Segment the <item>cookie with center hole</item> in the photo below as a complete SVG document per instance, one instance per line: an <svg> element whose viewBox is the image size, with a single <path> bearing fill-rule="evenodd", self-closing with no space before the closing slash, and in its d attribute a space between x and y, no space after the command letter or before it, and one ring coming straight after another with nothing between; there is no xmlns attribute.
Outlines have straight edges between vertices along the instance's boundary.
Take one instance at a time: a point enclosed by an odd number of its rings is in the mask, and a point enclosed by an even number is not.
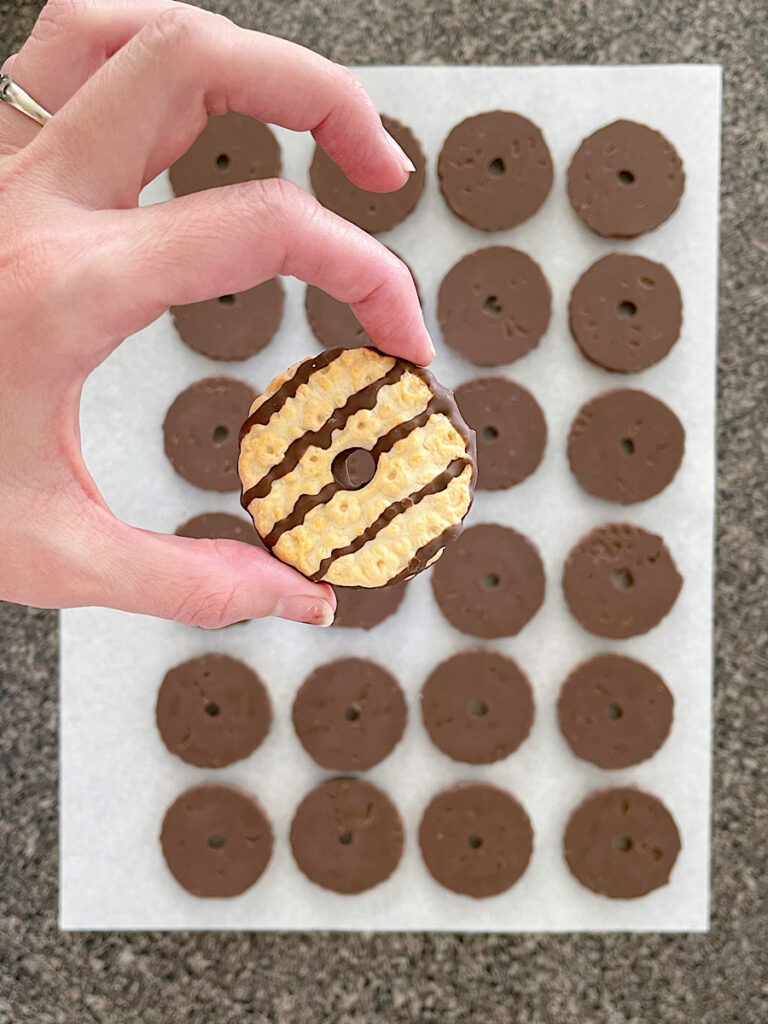
<svg viewBox="0 0 768 1024"><path fill-rule="evenodd" d="M280 176L281 158L280 146L271 130L265 124L252 117L231 111L224 114L211 117L202 132L188 150L169 169L170 182L176 197L220 186Z"/></svg>
<svg viewBox="0 0 768 1024"><path fill-rule="evenodd" d="M251 357L266 347L272 339L281 322L284 304L284 290L279 278L273 278L250 289L232 294L226 294L200 302L169 307L174 324L182 340L195 351L214 360L223 361L241 361Z"/></svg>

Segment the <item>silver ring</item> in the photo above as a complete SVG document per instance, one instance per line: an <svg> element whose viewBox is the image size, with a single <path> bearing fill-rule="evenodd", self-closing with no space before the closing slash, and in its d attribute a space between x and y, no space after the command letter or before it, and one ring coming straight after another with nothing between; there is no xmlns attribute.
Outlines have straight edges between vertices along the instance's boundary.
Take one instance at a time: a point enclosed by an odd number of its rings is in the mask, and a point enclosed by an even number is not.
<svg viewBox="0 0 768 1024"><path fill-rule="evenodd" d="M0 101L4 101L41 125L43 125L53 116L39 104L6 74L0 74Z"/></svg>

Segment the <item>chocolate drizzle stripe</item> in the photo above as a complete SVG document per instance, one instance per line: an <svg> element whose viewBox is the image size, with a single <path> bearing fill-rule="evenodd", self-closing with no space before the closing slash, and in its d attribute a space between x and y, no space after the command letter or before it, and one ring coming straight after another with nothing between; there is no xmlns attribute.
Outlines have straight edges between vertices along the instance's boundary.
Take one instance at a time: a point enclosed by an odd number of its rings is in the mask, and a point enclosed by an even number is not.
<svg viewBox="0 0 768 1024"><path fill-rule="evenodd" d="M268 547L274 546L283 534L301 525L309 513L317 506L328 503L337 493L344 489L342 485L334 479L315 494L304 494L300 496L290 513L275 524L270 532L263 540ZM415 416L398 424L381 437L370 451L376 465L382 455L390 451L396 444L427 423L431 416L444 411L444 403L438 398L433 396L424 410Z"/></svg>
<svg viewBox="0 0 768 1024"><path fill-rule="evenodd" d="M358 412L375 406L378 394L382 387L395 383L407 372L407 367L402 361L396 361L389 371L349 397L344 405L336 409L319 430L306 432L289 445L281 461L272 467L255 485L244 492L241 499L241 503L245 509L256 498L263 498L268 495L274 483L292 471L298 464L301 458L310 447L329 448L333 434L338 429L343 428L351 417Z"/></svg>
<svg viewBox="0 0 768 1024"><path fill-rule="evenodd" d="M445 490L450 482L461 474L470 463L462 458L456 458L450 462L446 469L417 491L413 492L404 498L390 504L366 529L347 545L335 549L321 561L317 571L308 577L316 582L324 577L333 562L344 556L355 553L376 537L390 522L409 509L417 505L428 496Z"/></svg>
<svg viewBox="0 0 768 1024"><path fill-rule="evenodd" d="M246 420L243 424L240 431L240 443L253 426L266 424L272 416L280 410L290 398L294 397L302 384L306 384L314 373L324 368L341 356L343 349L333 349L325 352L312 359L308 359L298 365L293 376L283 383L279 389L259 406Z"/></svg>
<svg viewBox="0 0 768 1024"><path fill-rule="evenodd" d="M462 520L449 526L439 535L418 550L405 568L398 574L387 581L386 586L391 586L404 581L421 571L438 552L449 544L462 530Z"/></svg>

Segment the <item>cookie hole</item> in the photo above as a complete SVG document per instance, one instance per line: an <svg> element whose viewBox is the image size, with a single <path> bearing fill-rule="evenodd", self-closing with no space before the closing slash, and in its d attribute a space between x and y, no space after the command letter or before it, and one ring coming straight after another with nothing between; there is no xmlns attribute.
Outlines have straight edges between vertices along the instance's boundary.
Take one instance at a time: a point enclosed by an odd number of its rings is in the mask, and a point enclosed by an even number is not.
<svg viewBox="0 0 768 1024"><path fill-rule="evenodd" d="M226 842L226 838L223 834L215 833L208 836L207 843L208 841L208 846L214 849L219 849L225 846Z"/></svg>
<svg viewBox="0 0 768 1024"><path fill-rule="evenodd" d="M230 159L228 155L223 153L217 157L216 161L216 165L218 169L222 170L226 170L230 165Z"/></svg>
<svg viewBox="0 0 768 1024"><path fill-rule="evenodd" d="M338 840L341 845L348 845L352 843L353 839L353 833L347 829L339 834Z"/></svg>
<svg viewBox="0 0 768 1024"><path fill-rule="evenodd" d="M631 837L627 836L621 836L614 838L612 845L614 849L620 852L627 852L631 850L633 845Z"/></svg>
<svg viewBox="0 0 768 1024"><path fill-rule="evenodd" d="M617 316L620 318L630 318L635 316L637 312L637 308L636 304L628 300L624 300L617 305Z"/></svg>
<svg viewBox="0 0 768 1024"><path fill-rule="evenodd" d="M357 721L360 716L360 709L353 705L345 708L344 713L344 717L347 721L352 722Z"/></svg>
<svg viewBox="0 0 768 1024"><path fill-rule="evenodd" d="M482 429L481 436L484 441L491 442L497 439L499 435L498 429L492 426L487 426Z"/></svg>
<svg viewBox="0 0 768 1024"><path fill-rule="evenodd" d="M504 174L506 169L503 159L499 158L496 158L488 164L488 171L493 176L499 176Z"/></svg>
<svg viewBox="0 0 768 1024"><path fill-rule="evenodd" d="M634 183L635 179L635 175L631 171L625 170L621 170L617 172L617 177L620 182L625 185L630 185Z"/></svg>
<svg viewBox="0 0 768 1024"><path fill-rule="evenodd" d="M468 846L473 849L479 849L483 844L482 838L474 834L470 834L467 839Z"/></svg>
<svg viewBox="0 0 768 1024"><path fill-rule="evenodd" d="M612 574L611 580L614 588L618 590L629 590L633 585L634 581L632 575L628 570L621 569L619 570L615 570Z"/></svg>
<svg viewBox="0 0 768 1024"><path fill-rule="evenodd" d="M376 461L368 450L361 448L352 448L339 453L334 459L331 466L331 472L337 483L346 490L357 490L369 483L376 471Z"/></svg>
<svg viewBox="0 0 768 1024"><path fill-rule="evenodd" d="M635 446L633 440L630 438L623 438L620 442L619 446L622 452L627 455L632 455L635 451Z"/></svg>
<svg viewBox="0 0 768 1024"><path fill-rule="evenodd" d="M213 443L219 445L226 441L229 435L229 431L227 427L223 425L219 425L215 427L212 435Z"/></svg>
<svg viewBox="0 0 768 1024"><path fill-rule="evenodd" d="M220 713L220 708L218 704L212 701L206 703L204 710L207 714L212 717L217 717Z"/></svg>
<svg viewBox="0 0 768 1024"><path fill-rule="evenodd" d="M482 578L482 585L484 589L489 590L496 589L500 583L500 578L496 573L490 572Z"/></svg>
<svg viewBox="0 0 768 1024"><path fill-rule="evenodd" d="M616 720L621 719L623 715L623 710L618 704L614 703L610 703L607 707L607 715L609 719Z"/></svg>
<svg viewBox="0 0 768 1024"><path fill-rule="evenodd" d="M235 303L235 296L232 294L227 294L218 297L218 302L223 305L228 306L233 306Z"/></svg>
<svg viewBox="0 0 768 1024"><path fill-rule="evenodd" d="M486 702L481 699L473 699L468 702L468 709L470 714L477 717L481 717L486 715L488 711L488 706Z"/></svg>
<svg viewBox="0 0 768 1024"><path fill-rule="evenodd" d="M498 301L497 296L491 295L486 298L483 305L483 310L487 315L496 317L501 315L502 311L502 308Z"/></svg>

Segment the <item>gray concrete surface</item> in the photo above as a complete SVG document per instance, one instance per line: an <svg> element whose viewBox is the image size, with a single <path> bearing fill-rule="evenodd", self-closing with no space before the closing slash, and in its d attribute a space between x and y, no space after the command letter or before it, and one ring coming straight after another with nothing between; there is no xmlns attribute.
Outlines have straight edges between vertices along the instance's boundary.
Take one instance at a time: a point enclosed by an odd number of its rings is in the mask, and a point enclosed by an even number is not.
<svg viewBox="0 0 768 1024"><path fill-rule="evenodd" d="M725 85L720 312L720 379L715 776L714 788L712 930L708 936L362 936L203 934L58 934L57 929L57 621L55 613L7 606L0 609L0 1022L84 1022L242 1022L289 1024L528 1024L758 1024L768 1019L768 924L766 920L766 845L768 841L768 722L766 717L768 525L765 492L768 458L766 336L768 104L765 0L602 0L498 3L461 0L224 0L214 6L243 24L303 42L344 63L495 63L703 61L724 63ZM0 56L17 48L33 24L39 3L0 0Z"/></svg>

